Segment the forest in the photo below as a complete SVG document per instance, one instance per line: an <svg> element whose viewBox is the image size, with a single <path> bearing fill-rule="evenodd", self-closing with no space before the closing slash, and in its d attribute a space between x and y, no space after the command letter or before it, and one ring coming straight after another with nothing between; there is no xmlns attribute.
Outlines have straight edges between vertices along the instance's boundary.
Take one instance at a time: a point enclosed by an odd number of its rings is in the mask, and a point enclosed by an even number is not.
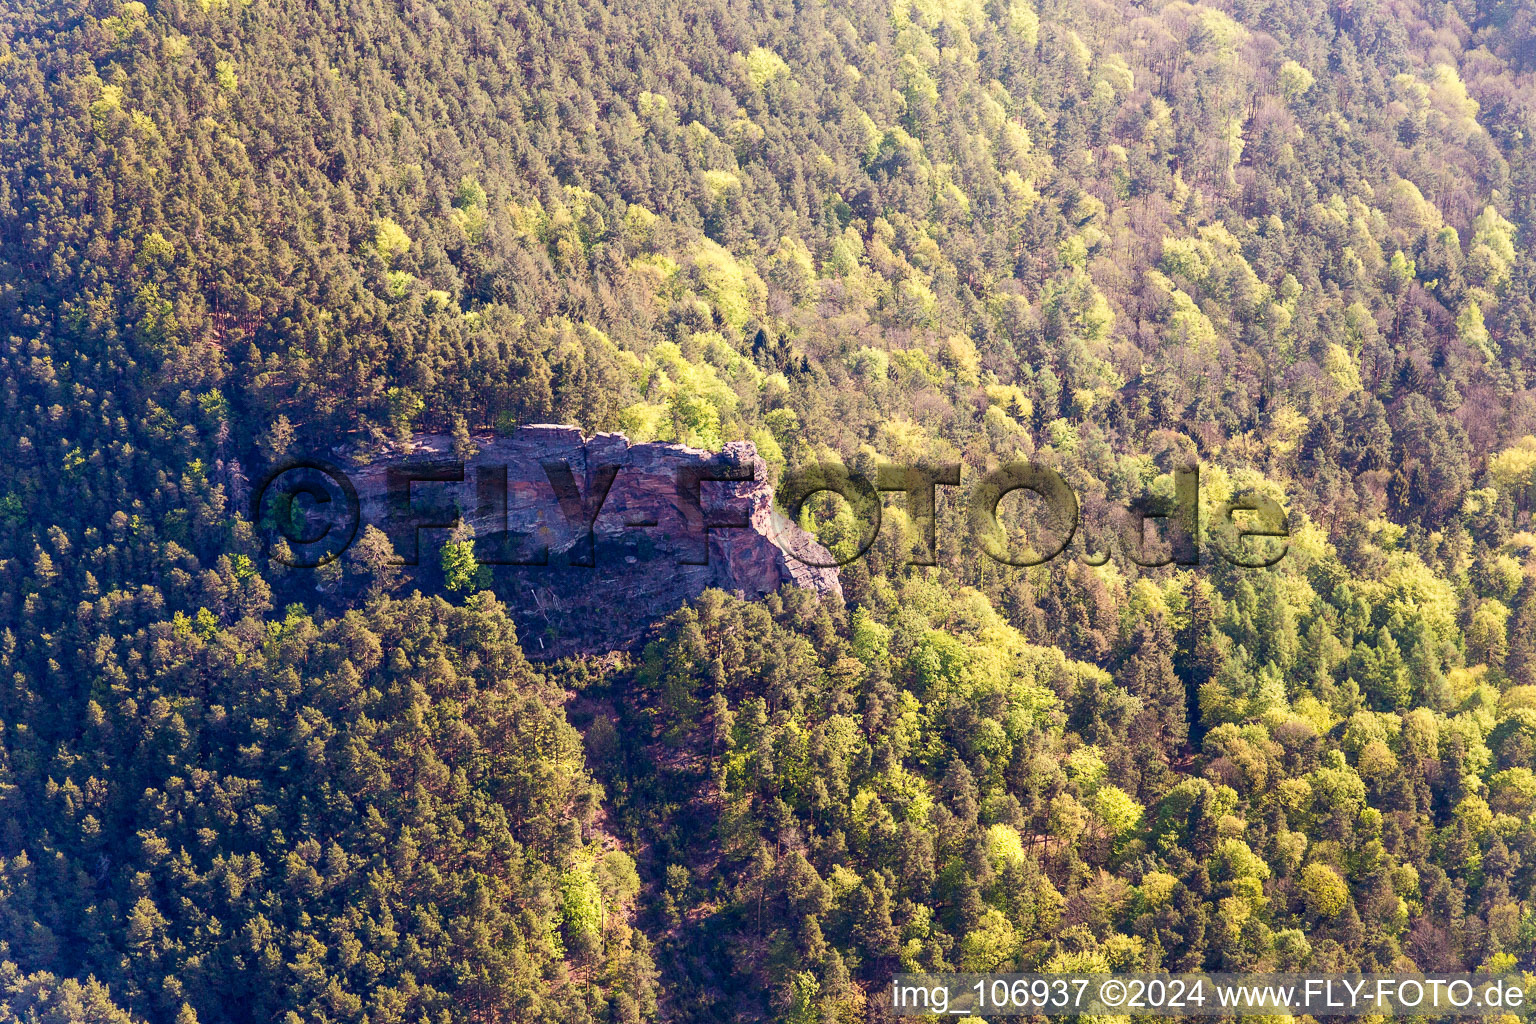
<svg viewBox="0 0 1536 1024"><path fill-rule="evenodd" d="M890 1019L882 994L898 971L1536 971L1536 4L1525 0L0 0L0 1019L36 1024L871 1023ZM655 623L639 647L531 661L498 583L474 572L472 537L408 576L377 532L318 570L285 566L250 513L253 483L283 458L379 453L428 431L473 440L541 422L709 449L751 440L776 480L811 467L961 466L968 480L1023 460L1058 473L1081 503L1084 527L1059 559L1015 567L970 542L960 490L940 486L933 558L922 511L893 491L869 551L850 505L822 494L800 518L840 558L843 601L790 587L757 602L710 590ZM1172 499L1187 467L1199 466L1198 528L1219 532L1224 502L1252 493L1285 510L1285 557L1267 568L1140 558L1109 529L1113 509ZM1027 502L1002 504L1016 546Z"/></svg>

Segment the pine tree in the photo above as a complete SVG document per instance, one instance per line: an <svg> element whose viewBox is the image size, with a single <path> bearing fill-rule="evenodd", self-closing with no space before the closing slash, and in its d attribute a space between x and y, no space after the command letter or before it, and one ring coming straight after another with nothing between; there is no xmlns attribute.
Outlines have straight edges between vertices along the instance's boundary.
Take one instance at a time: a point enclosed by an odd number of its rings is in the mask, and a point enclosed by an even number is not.
<svg viewBox="0 0 1536 1024"><path fill-rule="evenodd" d="M1216 678L1225 662L1216 630L1216 609L1208 582L1195 578L1191 582L1188 594L1188 614L1178 629L1175 648L1172 655L1174 669L1183 686L1186 736L1191 746L1198 748L1203 740L1204 732L1199 716L1199 695L1201 688Z"/></svg>

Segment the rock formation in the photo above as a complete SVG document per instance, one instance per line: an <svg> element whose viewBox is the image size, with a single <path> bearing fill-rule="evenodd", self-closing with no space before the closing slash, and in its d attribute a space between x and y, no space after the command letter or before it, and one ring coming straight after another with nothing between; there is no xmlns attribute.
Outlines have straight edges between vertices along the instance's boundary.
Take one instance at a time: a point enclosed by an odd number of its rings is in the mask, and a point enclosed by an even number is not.
<svg viewBox="0 0 1536 1024"><path fill-rule="evenodd" d="M476 559L488 568L493 588L514 612L528 656L543 659L633 646L651 624L710 587L757 599L790 583L842 598L837 573L826 550L773 509L766 465L750 442L733 442L717 453L666 443L630 443L623 434L605 433L586 439L575 426L525 426L506 436L475 438L476 453L461 461L455 458L449 436L417 436L411 444L349 467L361 504L361 522L383 528L407 563L420 563L420 578L429 578L456 521L473 528Z"/></svg>

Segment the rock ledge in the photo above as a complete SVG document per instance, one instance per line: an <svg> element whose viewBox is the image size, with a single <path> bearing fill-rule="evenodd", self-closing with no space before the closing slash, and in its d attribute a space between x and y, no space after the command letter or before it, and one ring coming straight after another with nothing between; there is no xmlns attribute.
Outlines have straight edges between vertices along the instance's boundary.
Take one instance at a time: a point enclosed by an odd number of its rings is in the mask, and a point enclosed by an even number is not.
<svg viewBox="0 0 1536 1024"><path fill-rule="evenodd" d="M448 532L441 526L416 529L423 521L444 524L460 517L474 528L477 559L488 564L496 587L517 619L525 651L535 659L632 647L642 639L648 626L711 587L754 600L791 584L842 598L837 570L813 565L832 561L811 536L773 510L766 464L749 441L732 442L718 453L660 442L631 444L622 433L600 433L588 439L573 426L531 425L504 436L476 436L477 453L462 463L462 479L419 479L459 475L449 436L426 434L350 467L362 505L362 522L384 528L403 557L417 556L428 573ZM402 478L410 476L410 506L404 506Z"/></svg>

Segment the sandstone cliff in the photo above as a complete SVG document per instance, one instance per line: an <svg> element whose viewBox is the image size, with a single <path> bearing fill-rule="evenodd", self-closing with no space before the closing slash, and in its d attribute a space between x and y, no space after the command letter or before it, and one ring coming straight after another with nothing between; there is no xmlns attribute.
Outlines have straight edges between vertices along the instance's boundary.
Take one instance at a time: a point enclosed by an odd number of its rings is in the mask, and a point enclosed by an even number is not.
<svg viewBox="0 0 1536 1024"><path fill-rule="evenodd" d="M462 463L453 457L450 437L430 434L350 469L362 506L362 522L386 530L401 555L422 565L418 576L430 577L451 523L460 518L474 529L476 558L488 566L494 590L512 607L529 657L544 658L629 647L641 640L648 626L711 586L756 599L790 583L842 598L836 569L806 565L831 561L824 548L773 510L766 465L750 442L733 442L717 453L666 443L631 444L623 434L605 433L586 439L576 427L539 425L520 428L508 436L475 438L478 451Z"/></svg>

